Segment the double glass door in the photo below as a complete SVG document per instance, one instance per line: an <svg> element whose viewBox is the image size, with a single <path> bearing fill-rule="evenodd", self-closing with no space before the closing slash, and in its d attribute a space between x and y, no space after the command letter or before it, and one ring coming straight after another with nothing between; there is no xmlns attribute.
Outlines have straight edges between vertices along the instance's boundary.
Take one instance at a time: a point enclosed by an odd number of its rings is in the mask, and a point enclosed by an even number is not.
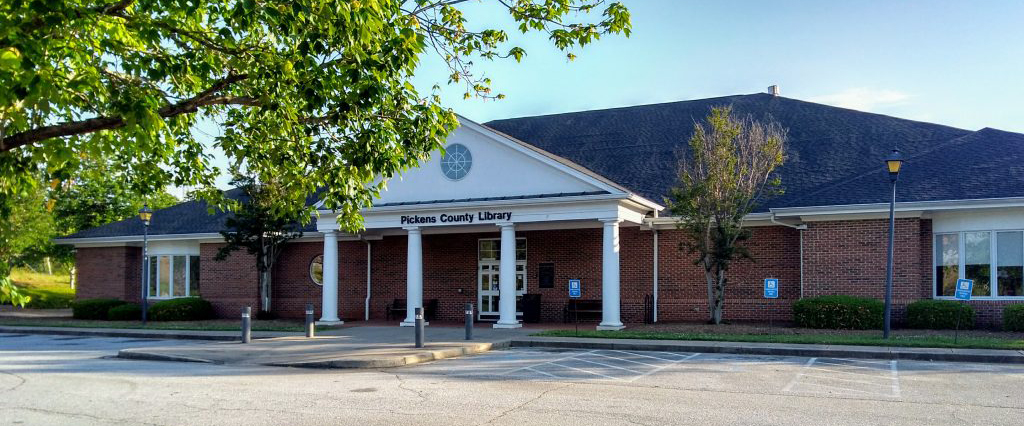
<svg viewBox="0 0 1024 426"><path fill-rule="evenodd" d="M500 266L500 241L496 239L485 239L480 241L480 247L478 261L478 319L496 319L499 314L500 293L499 288ZM526 291L527 285L526 278L525 239L517 239L517 254L515 278L516 283L515 292L518 302ZM516 313L521 316L521 311Z"/></svg>

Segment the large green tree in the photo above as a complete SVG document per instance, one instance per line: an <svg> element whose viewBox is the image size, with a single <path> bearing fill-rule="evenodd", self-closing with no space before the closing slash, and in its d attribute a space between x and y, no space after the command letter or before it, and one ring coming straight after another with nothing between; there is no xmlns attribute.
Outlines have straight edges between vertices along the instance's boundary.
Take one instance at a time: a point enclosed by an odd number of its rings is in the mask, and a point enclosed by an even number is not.
<svg viewBox="0 0 1024 426"><path fill-rule="evenodd" d="M438 54L448 67L449 83L465 84L467 96L498 97L483 74L475 71L474 61L524 57L525 50L509 43L509 31L546 33L554 46L572 56L572 50L611 33L630 34L630 14L620 3L601 0L492 0L487 6L516 20L516 28L473 27L461 10L466 0L64 0L7 0L0 3L0 155L0 197L9 197L31 186L31 171L41 166L51 173L75 174L82 156L111 159L138 192L152 191L170 184L197 188L198 195L223 207L232 207L213 184L220 171L210 165L207 148L194 134L200 118L216 123L221 130L213 142L233 164L260 181L281 181L284 197L275 210L306 210L305 197L320 188L325 207L338 210L342 226L353 231L361 226L360 209L368 206L389 178L423 160L457 125L454 113L442 107L437 94L420 94L410 81L423 54Z"/></svg>
<svg viewBox="0 0 1024 426"><path fill-rule="evenodd" d="M746 216L755 210L758 204L781 191L781 180L776 171L785 159L787 130L773 120L758 121L749 116L734 117L730 107L715 107L704 122L696 124L694 133L689 141L689 149L683 152L680 159L679 186L672 189L668 203L672 215L679 218L677 225L687 236L680 244L680 248L695 256L694 263L703 269L706 282L710 322L718 324L722 323L729 269L736 259L752 258L743 243L749 238L750 232L744 222Z"/></svg>

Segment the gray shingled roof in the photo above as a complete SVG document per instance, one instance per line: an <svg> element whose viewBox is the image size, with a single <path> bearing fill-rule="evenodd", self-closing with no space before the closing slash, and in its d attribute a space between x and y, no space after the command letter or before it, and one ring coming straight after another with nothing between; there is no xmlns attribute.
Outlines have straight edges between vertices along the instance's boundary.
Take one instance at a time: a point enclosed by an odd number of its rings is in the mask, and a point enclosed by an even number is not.
<svg viewBox="0 0 1024 426"><path fill-rule="evenodd" d="M762 210L772 207L823 206L888 202L888 178L882 164L891 149L898 146L907 160L900 178L899 201L916 201L1024 197L1024 135L985 128L977 132L762 94L755 94L490 121L486 126L578 164L656 202L662 202L672 186L676 185L677 151L686 147L696 121L704 119L712 107L731 105L737 114L749 114L759 119L771 117L790 130L788 160L779 170L786 193L762 205ZM217 233L222 229L227 213L208 214L206 202L191 201L155 212L151 234ZM107 237L142 234L142 224L134 218L75 233L67 238ZM227 194L237 198L237 189ZM312 223L305 230L315 230Z"/></svg>
<svg viewBox="0 0 1024 426"><path fill-rule="evenodd" d="M908 158L900 178L899 201L915 201L1015 197L1024 195L1021 170L1024 165L1024 135L987 129L977 132L846 109L765 94L754 94L649 105L490 121L487 126L580 164L656 202L662 201L676 181L677 149L685 149L695 123L706 117L712 107L731 105L736 114L749 114L758 119L772 117L790 130L788 160L779 170L786 193L769 201L761 208L836 205L887 202L889 181L882 161L895 146Z"/></svg>

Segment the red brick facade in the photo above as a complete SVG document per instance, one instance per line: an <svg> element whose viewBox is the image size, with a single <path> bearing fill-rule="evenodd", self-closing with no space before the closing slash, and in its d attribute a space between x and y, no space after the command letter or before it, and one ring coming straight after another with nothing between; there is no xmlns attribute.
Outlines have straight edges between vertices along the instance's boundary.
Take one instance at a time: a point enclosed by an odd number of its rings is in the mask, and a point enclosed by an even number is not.
<svg viewBox="0 0 1024 426"><path fill-rule="evenodd" d="M115 298L139 303L141 299L141 275L142 271L141 262L142 257L141 248L121 246L120 247L84 248L77 249L75 253L76 258L78 287L75 298L81 299L102 298Z"/></svg>
<svg viewBox="0 0 1024 426"><path fill-rule="evenodd" d="M791 320L791 304L800 298L841 293L882 299L884 292L888 222L880 220L808 222L806 231L780 226L755 227L747 246L754 260L737 260L730 269L725 312L726 320ZM517 232L516 236L527 239L527 293L541 294L543 322L561 322L568 301L566 287L568 279L582 279L584 299L601 299L602 230L598 228ZM385 306L406 293L406 236L389 236L377 241L339 241L339 316L347 321L363 319L367 287L367 244L370 248L372 298L369 302L371 319L385 318ZM438 320L459 322L465 302L477 303L477 250L479 238L499 238L498 228L490 233L423 235L424 300L439 299ZM694 256L679 249L685 235L676 229L659 231L659 321L700 321L708 318L706 282L702 270L693 263ZM897 219L894 282L894 321L903 322L907 303L932 296L932 221L918 218ZM201 294L213 303L220 316L235 317L243 306L259 307L258 280L253 257L239 251L221 263L212 260L221 244L201 244ZM128 247L80 248L77 255L81 298L118 297L138 301L140 249ZM322 289L309 278L309 262L322 252L322 241L289 243L275 267L271 310L285 318L301 318L306 303L313 303L319 318ZM653 231L625 226L620 229L621 307L623 323L637 323L644 320L644 299L653 293ZM1011 301L973 301L980 326L996 326L1001 322L1001 308ZM539 289L539 263L555 264L555 288ZM763 298L763 278L779 278L780 298L769 301ZM801 285L801 252L803 272Z"/></svg>

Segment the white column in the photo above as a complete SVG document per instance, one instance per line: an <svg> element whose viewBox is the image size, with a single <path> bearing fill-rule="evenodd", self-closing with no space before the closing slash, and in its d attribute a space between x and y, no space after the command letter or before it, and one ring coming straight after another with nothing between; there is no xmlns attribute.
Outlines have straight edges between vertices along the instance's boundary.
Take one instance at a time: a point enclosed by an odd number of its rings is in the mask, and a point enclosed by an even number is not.
<svg viewBox="0 0 1024 426"><path fill-rule="evenodd" d="M492 326L495 328L517 328L522 326L516 319L516 247L515 228L513 223L507 222L498 224L501 231L500 249L499 292L499 321Z"/></svg>
<svg viewBox="0 0 1024 426"><path fill-rule="evenodd" d="M620 274L619 251L619 219L602 220L603 224L602 288L602 322L598 325L597 330L620 330L624 327L620 319Z"/></svg>
<svg viewBox="0 0 1024 426"><path fill-rule="evenodd" d="M418 227L406 227L408 234L407 261L407 292L406 296L407 304L407 318L399 325L404 326L415 326L415 308L423 307L422 245L421 229Z"/></svg>
<svg viewBox="0 0 1024 426"><path fill-rule="evenodd" d="M322 304L322 315L320 322L333 324L342 323L338 316L338 263L337 240L337 232L332 230L324 231L323 267Z"/></svg>

